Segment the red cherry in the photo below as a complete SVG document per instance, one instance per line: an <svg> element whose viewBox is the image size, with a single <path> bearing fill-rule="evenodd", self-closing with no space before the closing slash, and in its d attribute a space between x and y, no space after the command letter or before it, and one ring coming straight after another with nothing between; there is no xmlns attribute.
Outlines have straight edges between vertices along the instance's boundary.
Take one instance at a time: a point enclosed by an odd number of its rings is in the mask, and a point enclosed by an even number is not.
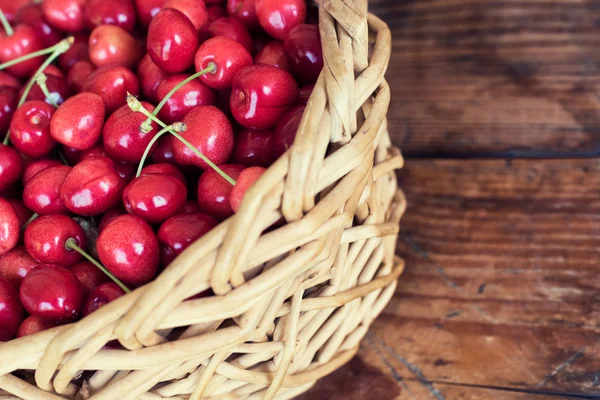
<svg viewBox="0 0 600 400"><path fill-rule="evenodd" d="M70 32L76 32L80 31L84 28L83 7L85 4L86 0L44 0L42 3L42 10L47 21L55 27L63 31Z"/></svg>
<svg viewBox="0 0 600 400"><path fill-rule="evenodd" d="M15 247L19 239L20 233L20 221L13 206L6 199L0 198L0 255L5 254Z"/></svg>
<svg viewBox="0 0 600 400"><path fill-rule="evenodd" d="M23 203L30 209L39 215L58 214L66 214L68 211L60 196L60 189L65 178L71 168L63 165L60 165L47 168L39 172L27 182L23 190Z"/></svg>
<svg viewBox="0 0 600 400"><path fill-rule="evenodd" d="M80 157L82 152L79 150L66 146L60 146L62 147L62 151L61 152L67 161L70 165L74 165L79 162Z"/></svg>
<svg viewBox="0 0 600 400"><path fill-rule="evenodd" d="M27 25L18 25L14 28L14 32L10 37L3 31L0 32L0 62L4 63L36 51L43 49L43 44L33 28ZM43 57L36 57L6 68L6 71L17 77L24 78L30 76L43 62Z"/></svg>
<svg viewBox="0 0 600 400"><path fill-rule="evenodd" d="M171 135L166 135L161 138L157 147L152 157L152 161L155 163L168 163L172 164L176 163L174 156L173 149L173 141L176 139Z"/></svg>
<svg viewBox="0 0 600 400"><path fill-rule="evenodd" d="M159 175L168 175L173 177L179 180L187 187L187 182L185 177L183 173L175 166L171 164L165 163L155 164L149 165L143 168L140 175L158 174Z"/></svg>
<svg viewBox="0 0 600 400"><path fill-rule="evenodd" d="M102 144L96 144L95 146L87 150L81 152L78 159L78 163L86 159L98 157L108 157L108 155L105 150Z"/></svg>
<svg viewBox="0 0 600 400"><path fill-rule="evenodd" d="M51 121L50 130L52 137L57 141L62 144L78 150L86 150L92 148L99 138L101 134L105 113L105 107L103 99L98 94L83 92L69 98L66 102L57 109Z"/></svg>
<svg viewBox="0 0 600 400"><path fill-rule="evenodd" d="M278 0L256 0L256 11L260 25L270 35L276 39L283 41L294 27L305 22L307 12L305 0L288 0L284 1Z"/></svg>
<svg viewBox="0 0 600 400"><path fill-rule="evenodd" d="M284 50L283 44L276 41L272 41L262 48L262 50L255 56L254 61L257 64L267 64L275 66L280 68L290 73L290 66Z"/></svg>
<svg viewBox="0 0 600 400"><path fill-rule="evenodd" d="M21 8L25 7L33 1L31 0L0 0L0 8L5 15L7 20L11 23L15 22L16 18L16 15Z"/></svg>
<svg viewBox="0 0 600 400"><path fill-rule="evenodd" d="M194 55L198 47L198 43L197 32L194 26L186 16L178 10L172 9L162 9L152 20L149 27L147 40L148 52L154 63L163 70L169 73L176 73L184 71L192 65L194 61Z"/></svg>
<svg viewBox="0 0 600 400"><path fill-rule="evenodd" d="M261 29L256 12L256 5L255 7L256 0L227 0L227 9L229 16L236 17L243 22L246 27L250 30L255 31Z"/></svg>
<svg viewBox="0 0 600 400"><path fill-rule="evenodd" d="M12 184L18 180L23 169L23 162L21 157L15 149L6 145L0 144L0 192L12 186Z"/></svg>
<svg viewBox="0 0 600 400"><path fill-rule="evenodd" d="M147 28L153 18L163 7L167 0L135 0L135 4L137 11L138 19L143 27Z"/></svg>
<svg viewBox="0 0 600 400"><path fill-rule="evenodd" d="M81 61L89 61L89 57L88 46L89 39L88 35L82 33L73 35L74 37L74 42L69 49L64 53L59 56L58 61L59 66L64 70L69 70L76 62Z"/></svg>
<svg viewBox="0 0 600 400"><path fill-rule="evenodd" d="M195 54L195 69L198 72L207 68L213 62L217 69L215 72L205 74L200 77L200 80L207 85L215 89L226 89L231 87L234 76L243 68L252 64L252 58L250 54L242 45L235 41L224 37L215 37L204 42Z"/></svg>
<svg viewBox="0 0 600 400"><path fill-rule="evenodd" d="M323 57L319 29L317 25L301 24L292 29L284 44L284 49L294 75L299 80L308 83L314 83L318 78L323 68Z"/></svg>
<svg viewBox="0 0 600 400"><path fill-rule="evenodd" d="M0 71L0 87L2 86L6 86L11 88L20 89L22 85L20 81L6 71Z"/></svg>
<svg viewBox="0 0 600 400"><path fill-rule="evenodd" d="M161 226L158 231L158 237L161 248L161 264L164 268L171 263L175 257L183 252L186 248L213 228L218 225L217 220L207 214L199 213L193 213L189 214L178 214L166 220Z"/></svg>
<svg viewBox="0 0 600 400"><path fill-rule="evenodd" d="M44 47L49 47L59 42L62 38L62 34L55 28L46 21L40 4L30 4L19 9L16 15L17 22L31 26L35 31L37 37L41 39Z"/></svg>
<svg viewBox="0 0 600 400"><path fill-rule="evenodd" d="M113 161L106 157L92 157L83 160L72 168L66 177L60 191L62 199L69 210L79 215L86 216L91 216L100 214L105 212L119 204L123 191L126 185L125 180L119 176L118 172L115 170Z"/></svg>
<svg viewBox="0 0 600 400"><path fill-rule="evenodd" d="M214 91L199 80L195 79L184 85L173 94L167 101L161 109L158 116L161 120L167 124L171 124L182 120L187 113L193 109L201 105L214 105L216 102L216 95ZM177 74L166 77L159 85L156 91L157 97L162 99L176 86L189 77L189 75L181 74Z"/></svg>
<svg viewBox="0 0 600 400"><path fill-rule="evenodd" d="M15 210L16 213L19 220L20 226L23 226L29 219L33 214L33 212L26 207L21 200L12 198L14 199L8 199L8 202L12 205Z"/></svg>
<svg viewBox="0 0 600 400"><path fill-rule="evenodd" d="M0 342L11 340L15 335L23 318L23 308L19 300L19 296L15 288L6 280L0 277Z"/></svg>
<svg viewBox="0 0 600 400"><path fill-rule="evenodd" d="M274 137L274 132L270 130L261 131L245 129L237 135L235 145L232 156L232 161L245 166L256 166L269 167L275 160L275 155L273 147Z"/></svg>
<svg viewBox="0 0 600 400"><path fill-rule="evenodd" d="M21 323L18 329L17 333L17 337L22 337L32 335L49 329L54 327L56 323L34 316L29 316Z"/></svg>
<svg viewBox="0 0 600 400"><path fill-rule="evenodd" d="M71 95L67 84L66 79L53 75L46 75L46 84L51 98L56 104L60 105ZM26 99L29 101L35 100L40 101L44 101L51 104L39 86L36 83L32 88ZM21 97L23 93L24 87L20 90L19 96Z"/></svg>
<svg viewBox="0 0 600 400"><path fill-rule="evenodd" d="M305 109L305 105L299 105L290 110L282 117L277 126L274 137L274 150L276 157L280 157L282 155L292 146Z"/></svg>
<svg viewBox="0 0 600 400"><path fill-rule="evenodd" d="M42 72L48 76L50 76L51 75L64 80L65 79L65 75L63 71L57 66L53 64L49 64Z"/></svg>
<svg viewBox="0 0 600 400"><path fill-rule="evenodd" d="M252 39L246 27L241 21L234 17L223 17L225 18L220 18L212 22L208 27L208 31L212 37L220 36L229 38L241 44L248 52L252 52Z"/></svg>
<svg viewBox="0 0 600 400"><path fill-rule="evenodd" d="M97 287L88 297L83 306L82 313L84 317L88 315L114 300L119 297L120 297L126 293L115 283L113 282L107 282Z"/></svg>
<svg viewBox="0 0 600 400"><path fill-rule="evenodd" d="M209 214L219 220L223 220L234 214L229 203L229 199L233 186L214 170L208 170L202 174L199 180L197 188L197 193L198 203L200 211ZM243 165L220 165L220 168L228 175L235 180L239 177L240 173L245 169Z"/></svg>
<svg viewBox="0 0 600 400"><path fill-rule="evenodd" d="M73 273L66 268L54 265L41 265L29 273L23 280L19 291L21 301L27 311L34 316L55 321L60 320L71 320L77 318L84 300L83 291L81 285Z"/></svg>
<svg viewBox="0 0 600 400"><path fill-rule="evenodd" d="M309 84L300 88L300 102L305 105L309 103L308 102L311 96L314 89L314 84Z"/></svg>
<svg viewBox="0 0 600 400"><path fill-rule="evenodd" d="M103 138L104 148L108 155L114 160L131 163L139 163L147 146L158 131L157 125L152 123L153 128L150 132L146 133L140 130L140 126L147 118L141 113L132 111L126 104L112 114L108 119L105 124L103 132ZM154 110L154 106L143 101L142 104L150 113ZM151 149L150 154L153 154Z"/></svg>
<svg viewBox="0 0 600 400"><path fill-rule="evenodd" d="M99 286L104 283L109 282L108 276L92 263L87 261L84 261L74 265L69 269L74 274L81 284L85 296L87 296L95 289Z"/></svg>
<svg viewBox="0 0 600 400"><path fill-rule="evenodd" d="M18 101L18 90L12 87L4 86L0 86L0 132L5 133L8 129L13 115L17 107Z"/></svg>
<svg viewBox="0 0 600 400"><path fill-rule="evenodd" d="M187 126L187 130L181 134L188 142L214 163L218 165L227 161L231 155L233 149L234 141L233 131L230 122L224 113L214 106L199 106L191 111L184 117L183 121ZM173 149L176 161L182 165L194 165L204 169L210 168L208 164L200 158L190 149L180 141L177 140L173 142Z"/></svg>
<svg viewBox="0 0 600 400"><path fill-rule="evenodd" d="M110 223L117 217L122 215L126 215L127 213L124 209L120 208L115 208L106 212L102 217L99 223L98 228L99 232L101 232Z"/></svg>
<svg viewBox="0 0 600 400"><path fill-rule="evenodd" d="M100 260L106 268L125 284L139 285L145 283L154 278L159 264L159 247L157 238L149 224L135 215L124 215L116 218L100 233L97 243L97 250Z"/></svg>
<svg viewBox="0 0 600 400"><path fill-rule="evenodd" d="M92 30L98 26L107 24L117 26L129 32L133 32L136 22L136 11L131 0L87 0L84 9L84 20L88 28Z"/></svg>
<svg viewBox="0 0 600 400"><path fill-rule="evenodd" d="M0 277L10 282L14 287L18 289L24 277L34 268L39 264L28 254L24 248L19 246L0 256Z"/></svg>
<svg viewBox="0 0 600 400"><path fill-rule="evenodd" d="M123 194L123 203L127 211L138 216L151 223L160 223L178 212L186 201L187 193L187 188L179 179L169 175L150 174L140 176L129 183Z"/></svg>
<svg viewBox="0 0 600 400"><path fill-rule="evenodd" d="M60 161L55 159L44 158L46 159L41 159L30 162L26 165L23 171L22 180L23 185L24 185L39 172L50 167L63 165Z"/></svg>
<svg viewBox="0 0 600 400"><path fill-rule="evenodd" d="M78 252L68 249L65 244L68 239L73 238L78 246L84 249L87 247L87 238L84 231L79 224L69 217L61 214L54 214L40 217L31 222L26 228L24 234L24 242L27 252L36 260L41 263L53 264L64 266L71 266L78 262L82 257Z"/></svg>
<svg viewBox="0 0 600 400"><path fill-rule="evenodd" d="M15 111L10 128L10 139L13 144L20 152L29 157L36 158L42 157L48 155L55 146L55 142L50 134L50 121L55 111L54 107L47 103L42 101L27 101Z"/></svg>
<svg viewBox="0 0 600 400"><path fill-rule="evenodd" d="M113 166L115 170L121 178L128 182L133 178L137 169L136 165L130 163L126 163L112 160L113 162ZM80 154L79 162L90 158L101 157L109 158L102 144L98 144L91 149L85 151Z"/></svg>
<svg viewBox="0 0 600 400"><path fill-rule="evenodd" d="M285 71L272 65L258 64L245 67L234 78L230 103L232 113L236 120L246 128L257 129L266 129L274 127L288 109L298 101L299 91L297 84L291 75Z"/></svg>
<svg viewBox="0 0 600 400"><path fill-rule="evenodd" d="M121 66L130 68L136 65L141 56L141 51L137 40L127 31L115 25L100 25L93 30L90 36L89 43L89 53L91 61L97 66Z"/></svg>
<svg viewBox="0 0 600 400"><path fill-rule="evenodd" d="M139 94L139 84L136 75L129 69L119 66L101 67L97 69L88 76L83 84L82 91L91 92L100 96L103 100L105 104L107 114L110 114L126 103L127 92L135 95Z"/></svg>
<svg viewBox="0 0 600 400"><path fill-rule="evenodd" d="M180 211L180 213L184 214L187 213L195 213L200 212L199 206L198 205L196 201L192 200L187 200L184 204Z"/></svg>
<svg viewBox="0 0 600 400"><path fill-rule="evenodd" d="M170 0L165 3L164 8L170 8L175 9L183 13L193 24L197 31L200 31L206 24L208 20L208 15L206 10L206 6L203 0Z"/></svg>
<svg viewBox="0 0 600 400"><path fill-rule="evenodd" d="M230 195L230 204L232 208L236 213L239 209L246 192L264 173L267 169L260 167L249 167L244 170L239 176L234 187Z"/></svg>
<svg viewBox="0 0 600 400"><path fill-rule="evenodd" d="M149 54L146 54L141 60L138 66L137 73L143 94L149 101L157 102L158 100L156 93L156 89L162 81L167 75L164 71L159 68L152 60Z"/></svg>
<svg viewBox="0 0 600 400"><path fill-rule="evenodd" d="M67 78L67 82L69 87L72 91L77 93L82 91L83 83L88 76L97 68L88 61L83 60L75 63L69 70Z"/></svg>
<svg viewBox="0 0 600 400"><path fill-rule="evenodd" d="M227 10L225 7L216 5L218 6L207 6L208 23L210 23L220 18L227 17L228 15ZM211 4L212 3L206 2L207 4Z"/></svg>

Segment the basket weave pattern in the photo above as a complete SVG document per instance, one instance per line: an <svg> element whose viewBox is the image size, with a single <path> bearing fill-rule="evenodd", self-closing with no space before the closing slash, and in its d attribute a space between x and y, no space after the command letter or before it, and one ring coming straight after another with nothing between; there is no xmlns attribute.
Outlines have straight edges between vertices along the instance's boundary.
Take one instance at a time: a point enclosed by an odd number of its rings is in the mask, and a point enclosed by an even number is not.
<svg viewBox="0 0 600 400"><path fill-rule="evenodd" d="M384 78L391 51L390 29L379 19L367 13L367 0L319 0L319 16L325 66L306 109L293 146L250 188L238 213L193 244L154 281L109 304L79 322L0 344L0 399L101 399L105 400L226 398L231 399L289 399L309 389L315 382L353 358L369 326L390 300L405 264L394 255L400 219L405 209L405 199L396 182L395 170L404 164L398 149L392 147L385 120L391 93ZM107 349L103 346L116 338L126 349ZM215 296L185 300L210 288ZM35 370L35 378L30 377L22 370Z"/></svg>

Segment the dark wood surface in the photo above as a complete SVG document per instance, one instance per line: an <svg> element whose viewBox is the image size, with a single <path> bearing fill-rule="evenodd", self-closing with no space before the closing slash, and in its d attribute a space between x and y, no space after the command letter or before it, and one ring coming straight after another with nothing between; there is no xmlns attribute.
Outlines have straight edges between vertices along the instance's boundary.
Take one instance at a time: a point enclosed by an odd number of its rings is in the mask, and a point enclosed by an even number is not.
<svg viewBox="0 0 600 400"><path fill-rule="evenodd" d="M398 253L407 260L407 269L390 304L370 330L358 355L348 365L321 381L301 399L499 400L600 398L600 158L596 158L600 150L600 2L578 0L371 0L371 10L390 23L395 41L388 76L392 90L392 103L388 116L393 139L407 157L406 168L398 174L410 204L401 225Z"/></svg>

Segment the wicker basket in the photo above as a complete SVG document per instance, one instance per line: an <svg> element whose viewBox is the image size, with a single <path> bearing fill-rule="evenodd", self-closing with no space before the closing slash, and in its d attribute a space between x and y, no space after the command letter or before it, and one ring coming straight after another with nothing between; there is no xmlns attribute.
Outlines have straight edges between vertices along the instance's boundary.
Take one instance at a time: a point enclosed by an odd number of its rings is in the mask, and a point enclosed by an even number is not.
<svg viewBox="0 0 600 400"><path fill-rule="evenodd" d="M319 14L325 66L307 106L293 147L271 167L248 192L238 213L189 247L156 280L111 303L79 322L0 344L0 398L49 399L191 399L208 398L289 399L307 390L320 378L334 371L353 357L370 324L391 298L405 263L394 256L400 218L405 210L405 198L396 185L395 170L404 164L399 151L391 145L385 120L391 93L384 78L391 51L391 34L384 22L367 12L367 0L321 0ZM116 338L127 350L104 349L106 344ZM209 288L215 292L213 297L185 300Z"/></svg>

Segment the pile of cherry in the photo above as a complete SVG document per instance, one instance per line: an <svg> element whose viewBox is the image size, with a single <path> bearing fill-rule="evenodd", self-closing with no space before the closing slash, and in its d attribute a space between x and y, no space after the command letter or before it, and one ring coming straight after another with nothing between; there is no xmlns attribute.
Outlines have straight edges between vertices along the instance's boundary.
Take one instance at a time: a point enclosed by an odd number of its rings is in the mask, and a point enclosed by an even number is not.
<svg viewBox="0 0 600 400"><path fill-rule="evenodd" d="M302 0L43 0L0 0L0 142L0 210L0 342L78 320L118 297L154 279L185 248L237 211L247 190L275 160L290 147L323 62L316 13Z"/></svg>

